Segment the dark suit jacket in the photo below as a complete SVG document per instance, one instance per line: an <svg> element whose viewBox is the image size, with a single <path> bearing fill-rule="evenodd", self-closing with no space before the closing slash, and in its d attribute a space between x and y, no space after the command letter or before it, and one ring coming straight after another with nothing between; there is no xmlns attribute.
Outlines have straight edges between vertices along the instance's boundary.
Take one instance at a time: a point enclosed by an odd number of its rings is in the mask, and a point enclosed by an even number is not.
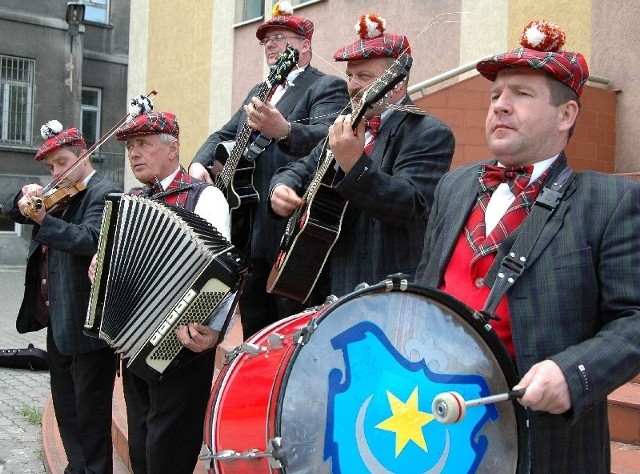
<svg viewBox="0 0 640 474"><path fill-rule="evenodd" d="M273 259L281 237L284 232L284 222L271 219L267 213L268 190L271 178L277 169L309 153L318 142L326 136L329 127L349 102L346 82L338 77L327 75L308 65L305 69L294 81L294 85L289 87L276 105L278 110L292 109L285 117L291 124L291 138L288 144L278 143L274 140L257 159L254 174L254 185L260 197L253 222L251 250L251 257L269 260ZM246 114L241 106L226 125L209 137L199 150L193 160L206 166L213 165L215 147L222 141L234 140L246 122ZM249 92L242 105L248 104L253 97L258 95L260 83Z"/></svg>
<svg viewBox="0 0 640 474"><path fill-rule="evenodd" d="M392 273L403 272L413 276L422 251L424 233L436 185L443 174L449 169L454 151L455 142L451 130L443 122L431 116L394 111L387 117L379 131L371 157L364 153L347 175L339 169L334 179L335 190L349 202L342 230L330 256L331 292L337 296L349 293L360 283L376 283ZM318 161L323 155L324 144L320 143L309 156L278 171L271 181L271 187L281 183L289 186L301 195L315 173ZM407 97L403 104L412 104Z"/></svg>
<svg viewBox="0 0 640 474"><path fill-rule="evenodd" d="M572 400L572 410L564 416L538 412L529 413L533 473L610 473L610 458L606 395L640 372L640 186L627 179L586 171L578 174L566 191L565 197L543 230L530 255L524 272L507 294L518 370L522 377L538 361L553 359L562 370L568 383ZM432 287L439 285L457 240L478 192L477 163L459 168L445 175L439 184L425 239L424 253L416 277L417 283Z"/></svg>
<svg viewBox="0 0 640 474"><path fill-rule="evenodd" d="M104 341L84 335L83 330L89 300L91 284L87 274L91 259L96 252L102 217L105 194L113 192L121 192L117 185L95 173L89 181L87 187L68 207L60 219L47 214L41 225L34 225L27 261L24 298L18 314L16 325L18 332L25 333L43 328L34 318L34 314L36 295L39 290L39 265L42 245L48 245L49 296L50 329L53 333L56 345L63 355L71 356L102 348L108 347ZM3 205L3 212L11 219L20 223L33 223L20 214L14 199L19 195L19 191L8 196Z"/></svg>

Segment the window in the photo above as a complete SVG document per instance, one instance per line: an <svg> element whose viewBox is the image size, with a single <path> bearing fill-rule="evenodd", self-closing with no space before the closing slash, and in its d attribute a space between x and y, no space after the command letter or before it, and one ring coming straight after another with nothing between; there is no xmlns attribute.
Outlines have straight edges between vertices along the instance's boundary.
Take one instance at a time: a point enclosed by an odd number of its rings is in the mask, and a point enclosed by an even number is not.
<svg viewBox="0 0 640 474"><path fill-rule="evenodd" d="M35 61L16 57L0 55L0 143L16 145L31 145L32 137L32 119L33 97L35 70Z"/></svg>
<svg viewBox="0 0 640 474"><path fill-rule="evenodd" d="M255 20L264 16L264 10L265 0L239 0L236 4L236 21L240 23L246 21ZM313 0L290 0L291 5L295 7ZM274 5L278 0L272 0L271 4Z"/></svg>
<svg viewBox="0 0 640 474"><path fill-rule="evenodd" d="M238 22L242 22L264 17L264 0L240 0L236 5L236 17Z"/></svg>
<svg viewBox="0 0 640 474"><path fill-rule="evenodd" d="M98 23L108 24L109 20L109 0L85 0L83 2L85 6L85 12L84 21Z"/></svg>
<svg viewBox="0 0 640 474"><path fill-rule="evenodd" d="M82 89L81 110L81 132L85 140L88 147L92 146L100 137L101 96L101 90L99 89L86 87Z"/></svg>

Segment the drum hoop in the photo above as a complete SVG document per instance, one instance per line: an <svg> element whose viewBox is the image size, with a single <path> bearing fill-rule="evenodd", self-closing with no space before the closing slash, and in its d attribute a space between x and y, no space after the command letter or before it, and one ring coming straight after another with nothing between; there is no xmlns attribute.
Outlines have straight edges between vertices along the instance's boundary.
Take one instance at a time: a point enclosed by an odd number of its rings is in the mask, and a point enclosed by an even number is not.
<svg viewBox="0 0 640 474"><path fill-rule="evenodd" d="M488 346L495 358L510 388L514 386L519 380L516 367L506 349L493 329L481 319L477 312L450 295L434 288L408 283L405 289L394 288L390 289L385 281L357 290L339 299L321 312L315 322L319 324L338 307L362 295L372 293L408 292L428 297L454 311L466 321L476 332ZM530 453L527 414L525 408L516 401L512 400L518 435L518 448L517 473L530 473ZM276 402L275 433L282 433L281 419L286 389L293 367L293 363L304 346L299 344L294 349L285 368Z"/></svg>

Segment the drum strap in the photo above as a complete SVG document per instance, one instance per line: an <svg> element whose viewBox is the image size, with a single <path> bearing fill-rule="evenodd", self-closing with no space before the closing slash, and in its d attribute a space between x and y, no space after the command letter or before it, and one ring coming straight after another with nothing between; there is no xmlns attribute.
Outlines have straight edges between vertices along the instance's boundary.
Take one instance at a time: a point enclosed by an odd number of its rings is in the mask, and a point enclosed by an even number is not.
<svg viewBox="0 0 640 474"><path fill-rule="evenodd" d="M489 270L485 279L486 284L492 287L483 310L490 314L494 313L501 299L524 271L528 257L539 237L543 228L546 224L563 198L564 193L575 176L575 172L566 166L553 170L546 181L552 183L546 186L537 197L531 211L516 231L507 236L500 245L493 264Z"/></svg>

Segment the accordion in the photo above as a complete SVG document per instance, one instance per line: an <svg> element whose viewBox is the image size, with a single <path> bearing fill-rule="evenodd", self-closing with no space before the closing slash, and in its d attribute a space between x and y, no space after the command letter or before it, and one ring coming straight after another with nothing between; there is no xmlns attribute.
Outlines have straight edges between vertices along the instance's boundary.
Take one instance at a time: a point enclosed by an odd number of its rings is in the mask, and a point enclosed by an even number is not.
<svg viewBox="0 0 640 474"><path fill-rule="evenodd" d="M145 198L124 194L110 194L106 196L95 271L84 329L85 334L103 339L117 352L122 354L128 368L145 380L154 381L198 355L184 347L173 331L180 325L196 322L207 326L215 313L226 309L226 325L236 306L226 304L240 293L250 266L248 260L207 221L192 212Z"/></svg>

